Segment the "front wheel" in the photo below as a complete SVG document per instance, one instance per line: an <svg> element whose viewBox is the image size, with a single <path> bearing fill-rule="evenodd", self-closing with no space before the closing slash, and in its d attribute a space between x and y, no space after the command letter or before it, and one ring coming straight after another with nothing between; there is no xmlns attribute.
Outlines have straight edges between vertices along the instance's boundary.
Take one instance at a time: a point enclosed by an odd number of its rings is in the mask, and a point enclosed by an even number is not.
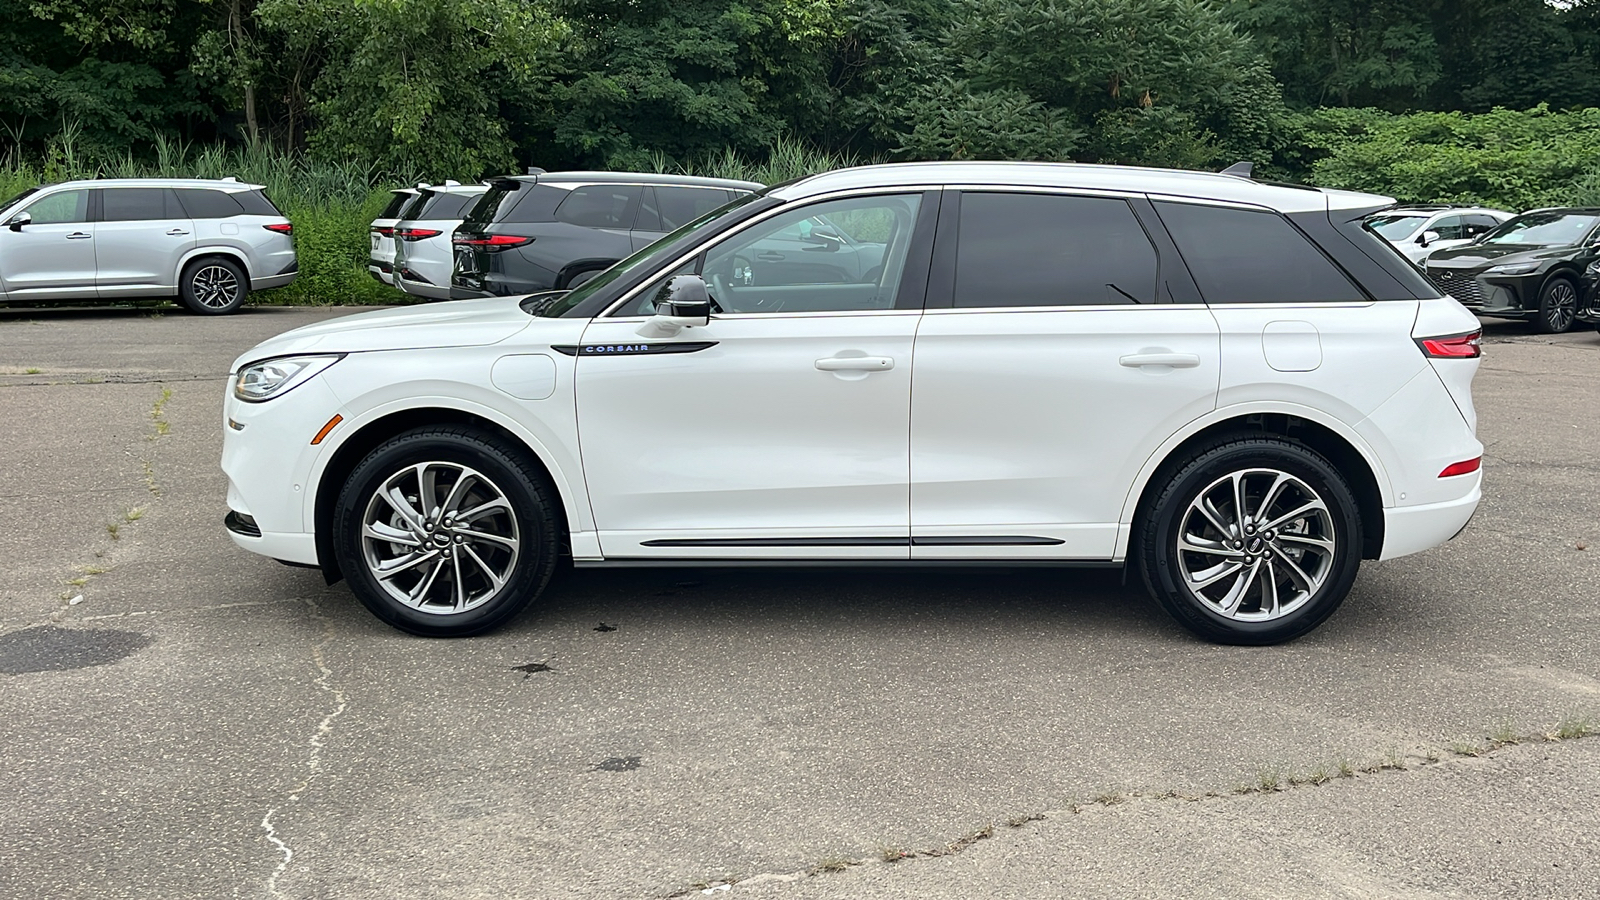
<svg viewBox="0 0 1600 900"><path fill-rule="evenodd" d="M1220 643L1262 645L1288 641L1309 632L1331 615L1349 593L1359 567L1362 544L1359 514L1353 494L1341 475L1323 457L1291 441L1260 438L1231 441L1199 452L1178 468L1141 520L1133 551L1148 591L1179 623L1200 637Z"/></svg>
<svg viewBox="0 0 1600 900"><path fill-rule="evenodd" d="M1576 288L1568 278L1558 276L1550 279L1545 283L1540 292L1538 309L1533 321L1535 329L1540 333L1555 334L1568 332L1575 322L1578 298Z"/></svg>
<svg viewBox="0 0 1600 900"><path fill-rule="evenodd" d="M553 489L519 452L488 435L466 428L423 428L404 433L375 448L352 472L338 498L334 519L335 539L340 565L358 599L376 616L400 630L429 637L465 636L489 631L512 618L543 592L559 557L559 528Z"/></svg>

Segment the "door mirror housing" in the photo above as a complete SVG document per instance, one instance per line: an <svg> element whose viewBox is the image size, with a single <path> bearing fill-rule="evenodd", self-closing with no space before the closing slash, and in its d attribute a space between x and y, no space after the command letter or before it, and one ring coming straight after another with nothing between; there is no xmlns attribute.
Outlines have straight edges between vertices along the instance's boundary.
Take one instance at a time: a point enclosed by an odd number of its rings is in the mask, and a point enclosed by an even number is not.
<svg viewBox="0 0 1600 900"><path fill-rule="evenodd" d="M1417 243L1424 247L1439 240L1440 236L1439 232L1433 230L1426 231L1418 238Z"/></svg>
<svg viewBox="0 0 1600 900"><path fill-rule="evenodd" d="M667 280L653 298L655 312L636 332L645 338L673 337L684 328L705 326L709 324L711 299L706 284L700 276L690 274L675 276Z"/></svg>
<svg viewBox="0 0 1600 900"><path fill-rule="evenodd" d="M32 220L31 214L27 212L20 212L5 223L13 232L20 232L24 225L31 224Z"/></svg>

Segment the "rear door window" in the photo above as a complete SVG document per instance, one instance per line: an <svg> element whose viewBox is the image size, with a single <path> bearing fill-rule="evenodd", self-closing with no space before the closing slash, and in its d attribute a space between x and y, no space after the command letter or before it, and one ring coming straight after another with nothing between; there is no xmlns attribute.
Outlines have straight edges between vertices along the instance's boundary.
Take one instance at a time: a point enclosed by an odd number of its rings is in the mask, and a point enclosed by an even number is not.
<svg viewBox="0 0 1600 900"><path fill-rule="evenodd" d="M972 193L961 196L954 291L954 307L1045 307L1150 303L1157 299L1158 255L1128 203L1122 199L1024 193Z"/></svg>
<svg viewBox="0 0 1600 900"><path fill-rule="evenodd" d="M394 192L391 199L384 209L377 217L381 219L398 219L401 211L415 195L408 192Z"/></svg>
<svg viewBox="0 0 1600 900"><path fill-rule="evenodd" d="M1465 222L1462 216L1456 215L1441 218L1432 225L1430 230L1437 232L1440 240L1456 240L1463 239L1468 236L1465 232Z"/></svg>
<svg viewBox="0 0 1600 900"><path fill-rule="evenodd" d="M656 186L654 190L657 199L660 222L659 227L650 230L670 231L674 230L729 202L730 197L727 191L716 189L669 186Z"/></svg>
<svg viewBox="0 0 1600 900"><path fill-rule="evenodd" d="M1330 302L1356 302L1368 299L1357 286L1298 230L1276 213L1238 208L1158 201L1154 204L1206 301L1211 304Z"/></svg>
<svg viewBox="0 0 1600 900"><path fill-rule="evenodd" d="M121 221L146 221L188 217L179 206L171 191L163 188L104 188L102 192L100 217L102 221L112 222Z"/></svg>
<svg viewBox="0 0 1600 900"><path fill-rule="evenodd" d="M558 221L582 227L622 229L631 228L640 202L641 185L598 184L581 186L570 191L554 212Z"/></svg>

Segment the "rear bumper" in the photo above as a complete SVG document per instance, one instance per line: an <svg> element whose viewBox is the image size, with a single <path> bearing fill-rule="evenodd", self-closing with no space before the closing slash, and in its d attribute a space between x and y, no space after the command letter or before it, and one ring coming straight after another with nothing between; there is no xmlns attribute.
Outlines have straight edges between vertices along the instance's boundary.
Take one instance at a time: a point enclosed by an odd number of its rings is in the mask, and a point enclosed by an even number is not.
<svg viewBox="0 0 1600 900"><path fill-rule="evenodd" d="M297 270L276 275L252 279L251 284L251 290L263 290L285 286L293 282L298 274Z"/></svg>
<svg viewBox="0 0 1600 900"><path fill-rule="evenodd" d="M1385 537L1380 559L1387 560L1419 552L1444 543L1455 537L1466 527L1481 499L1481 471L1472 474L1473 484L1466 496L1454 500L1416 506L1388 508L1384 510Z"/></svg>

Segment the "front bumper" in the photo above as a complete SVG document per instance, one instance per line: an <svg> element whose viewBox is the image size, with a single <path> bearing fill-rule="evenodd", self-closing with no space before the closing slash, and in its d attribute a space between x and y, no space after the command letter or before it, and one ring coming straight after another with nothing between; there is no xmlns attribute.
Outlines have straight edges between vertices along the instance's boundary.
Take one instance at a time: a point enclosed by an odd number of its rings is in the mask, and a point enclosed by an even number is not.
<svg viewBox="0 0 1600 900"><path fill-rule="evenodd" d="M229 378L224 408L222 468L227 478L227 533L238 547L278 560L305 565L318 565L310 504L316 492L310 477L325 445L311 445L310 440L342 407L337 397L319 377L293 388L292 402L245 403L232 396L234 377Z"/></svg>
<svg viewBox="0 0 1600 900"><path fill-rule="evenodd" d="M1525 319L1537 312L1539 291L1545 276L1540 273L1517 276L1487 276L1482 271L1429 268L1425 272L1441 291L1453 297L1465 307L1476 314L1502 318Z"/></svg>

